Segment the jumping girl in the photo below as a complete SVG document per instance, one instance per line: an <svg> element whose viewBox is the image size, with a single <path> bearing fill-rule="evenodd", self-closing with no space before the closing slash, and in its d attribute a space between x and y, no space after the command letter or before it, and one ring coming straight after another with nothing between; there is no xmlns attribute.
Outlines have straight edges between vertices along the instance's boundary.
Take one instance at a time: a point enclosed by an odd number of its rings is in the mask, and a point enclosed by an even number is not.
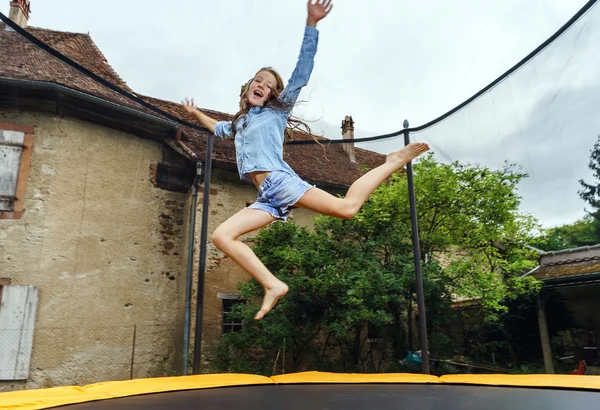
<svg viewBox="0 0 600 410"><path fill-rule="evenodd" d="M283 159L284 134L294 105L302 88L307 84L313 68L318 39L317 23L328 15L333 6L330 0L309 0L307 21L298 62L285 89L281 76L270 67L260 69L243 89L240 99L240 110L231 121L218 121L204 114L195 107L193 100L184 100L185 109L195 116L202 125L221 138L235 137L237 167L241 179L251 182L257 187L258 195L256 202L232 216L215 230L212 235L213 244L247 271L264 287L265 293L261 308L254 318L261 320L288 291L288 286L273 275L246 244L238 240L240 236L263 227L277 220L286 221L291 207L304 208L325 215L346 219L352 218L359 210L368 197L387 177L430 148L425 143L414 143L388 155L384 164L368 172L352 184L344 198L336 197L303 181Z"/></svg>

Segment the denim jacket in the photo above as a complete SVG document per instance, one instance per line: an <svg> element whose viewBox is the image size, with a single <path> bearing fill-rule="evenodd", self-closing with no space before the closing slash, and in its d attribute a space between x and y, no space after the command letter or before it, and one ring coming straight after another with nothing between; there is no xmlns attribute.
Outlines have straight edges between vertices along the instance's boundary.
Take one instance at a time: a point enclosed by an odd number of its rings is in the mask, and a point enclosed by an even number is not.
<svg viewBox="0 0 600 410"><path fill-rule="evenodd" d="M250 181L248 173L256 171L275 171L280 170L296 174L283 159L283 152L284 134L287 124L287 120L291 114L291 110L299 95L302 88L308 83L314 64L314 57L317 49L318 39L318 30L313 27L306 26L297 64L290 78L286 87L278 97L289 106L290 110L284 110L265 107L252 107L246 115L237 120L236 127L235 146L237 167L241 179ZM218 121L215 127L214 134L222 138L232 136L232 121Z"/></svg>

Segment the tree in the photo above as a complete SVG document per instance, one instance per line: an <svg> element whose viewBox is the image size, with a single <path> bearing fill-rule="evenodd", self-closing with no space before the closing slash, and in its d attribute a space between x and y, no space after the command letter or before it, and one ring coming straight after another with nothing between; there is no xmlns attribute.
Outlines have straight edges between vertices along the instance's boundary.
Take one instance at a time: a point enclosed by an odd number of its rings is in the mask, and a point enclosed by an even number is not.
<svg viewBox="0 0 600 410"><path fill-rule="evenodd" d="M591 238L592 244L600 243L600 136L599 136L591 151L590 160L588 165L589 169L593 171L593 174L596 180L596 183L588 184L583 179L579 181L583 189L578 192L580 196L591 208L588 212L592 219L593 231L593 238Z"/></svg>
<svg viewBox="0 0 600 410"><path fill-rule="evenodd" d="M582 188L578 193L583 200L589 205L590 209L585 217L572 223L542 230L541 234L532 240L530 244L544 251L552 251L594 245L600 243L600 135L592 150L588 166L593 172L593 174L597 181L596 184L588 184L582 178L579 182Z"/></svg>
<svg viewBox="0 0 600 410"><path fill-rule="evenodd" d="M225 335L217 353L218 370L249 371L271 374L277 358L282 356L285 344L286 371L310 368L332 371L379 371L392 368L415 345L411 339L410 325L415 317L415 284L406 178L398 172L377 189L354 218L346 221L327 217L317 218L314 233L292 223L272 225L257 235L254 250L275 275L288 283L291 291L266 318L257 323L252 318L260 302L262 290L254 280L241 285L242 297L249 302L236 313L247 322L242 332ZM415 183L421 233L422 262L431 351L440 356L451 355L462 347L451 343L449 333L440 330L449 327L455 315L450 303L458 296L478 300L481 318L492 320L506 309L506 302L519 295L535 293L539 286L530 276L518 281L518 276L534 266L534 254L523 246L529 239L534 220L518 213L520 199L516 193L517 183L526 176L511 166L495 171L476 166L437 163L430 154L415 165Z"/></svg>
<svg viewBox="0 0 600 410"><path fill-rule="evenodd" d="M335 220L322 219L317 225L317 232L310 232L293 223L275 224L261 232L254 247L255 251L272 271L289 285L291 291L266 318L255 324L251 319L260 301L261 289L254 281L241 285L241 296L252 302L238 312L250 325L238 334L227 334L220 352L220 362L227 370L246 371L249 362L259 373L270 374L278 353L282 353L284 338L287 347L288 371L299 369L311 363L317 363L321 370L357 371L378 370L385 358L375 357L368 341L369 331L372 335L382 329L389 330L386 325L394 321L389 305L403 305L404 288L397 271L382 266L375 253L368 251L374 244L356 242L348 238L351 234L329 223L337 224ZM327 229L337 230L335 235L328 234Z"/></svg>
<svg viewBox="0 0 600 410"><path fill-rule="evenodd" d="M599 243L597 236L597 224L592 215L587 215L586 217L573 223L560 226L544 230L541 234L530 243L532 245L546 252L579 247L584 246L590 246Z"/></svg>
<svg viewBox="0 0 600 410"><path fill-rule="evenodd" d="M493 316L494 312L503 309L500 302L512 292L519 294L531 286L534 292L537 285L531 280L514 281L515 274L523 273L535 266L535 254L523 246L531 239L533 230L537 225L535 220L518 212L521 198L517 195L517 184L528 175L520 172L516 166L507 164L501 170L492 170L478 166L464 165L457 162L450 164L437 163L430 154L415 166L415 187L419 212L421 246L424 260L446 260L443 271L444 276L449 279L448 291L466 298L478 299L486 314ZM396 175L397 180L386 190L380 190L373 197L373 202L384 208L391 206L377 197L397 190L392 197L397 202L405 202L399 207L407 209L407 189L405 179ZM404 221L401 225L409 225L409 216L399 209L398 215Z"/></svg>

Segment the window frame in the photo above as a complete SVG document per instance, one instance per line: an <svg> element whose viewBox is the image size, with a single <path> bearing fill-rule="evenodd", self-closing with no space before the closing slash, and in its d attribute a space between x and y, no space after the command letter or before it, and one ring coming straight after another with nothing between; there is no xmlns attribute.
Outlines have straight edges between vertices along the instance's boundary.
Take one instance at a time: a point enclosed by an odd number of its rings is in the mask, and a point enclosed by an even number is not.
<svg viewBox="0 0 600 410"><path fill-rule="evenodd" d="M4 286L10 286L12 282L11 278L4 278L0 277L0 308L1 310L2 302L2 293Z"/></svg>
<svg viewBox="0 0 600 410"><path fill-rule="evenodd" d="M244 325L244 320L236 321L232 321L227 318L227 313L230 313L230 311L225 312L225 305L228 304L232 306L241 303L245 303L245 301L241 298L239 294L225 293L219 293L218 297L221 301L221 334L222 336L228 333L233 332L237 332L242 330Z"/></svg>
<svg viewBox="0 0 600 410"><path fill-rule="evenodd" d="M20 219L24 212L24 205L26 193L28 178L31 164L31 160L34 142L34 127L32 126L7 123L0 123L0 130L5 131L23 132L25 134L22 149L20 165L17 176L17 184L15 192L15 197L12 211L0 211L0 220L11 219Z"/></svg>

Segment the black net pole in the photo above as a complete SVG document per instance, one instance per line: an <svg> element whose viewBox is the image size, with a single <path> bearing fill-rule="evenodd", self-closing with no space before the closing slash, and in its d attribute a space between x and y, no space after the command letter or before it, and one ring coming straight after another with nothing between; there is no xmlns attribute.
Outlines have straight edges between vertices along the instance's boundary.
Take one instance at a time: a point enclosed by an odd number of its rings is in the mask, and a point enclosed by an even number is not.
<svg viewBox="0 0 600 410"><path fill-rule="evenodd" d="M427 330L422 274L421 269L421 260L417 214L416 209L416 201L414 187L412 161L407 164L407 176L411 218L412 237L416 283L417 300L419 320L419 334L421 351L422 365L422 373L426 374L430 374ZM410 143L409 123L406 119L404 122L404 136L405 146Z"/></svg>
<svg viewBox="0 0 600 410"><path fill-rule="evenodd" d="M204 287L206 267L207 239L207 230L209 206L210 186L212 163L212 156L214 135L209 133L206 146L206 155L204 171L203 204L200 243L200 251L198 273L197 300L196 305L196 318L193 361L193 374L199 374L200 370L203 320Z"/></svg>

